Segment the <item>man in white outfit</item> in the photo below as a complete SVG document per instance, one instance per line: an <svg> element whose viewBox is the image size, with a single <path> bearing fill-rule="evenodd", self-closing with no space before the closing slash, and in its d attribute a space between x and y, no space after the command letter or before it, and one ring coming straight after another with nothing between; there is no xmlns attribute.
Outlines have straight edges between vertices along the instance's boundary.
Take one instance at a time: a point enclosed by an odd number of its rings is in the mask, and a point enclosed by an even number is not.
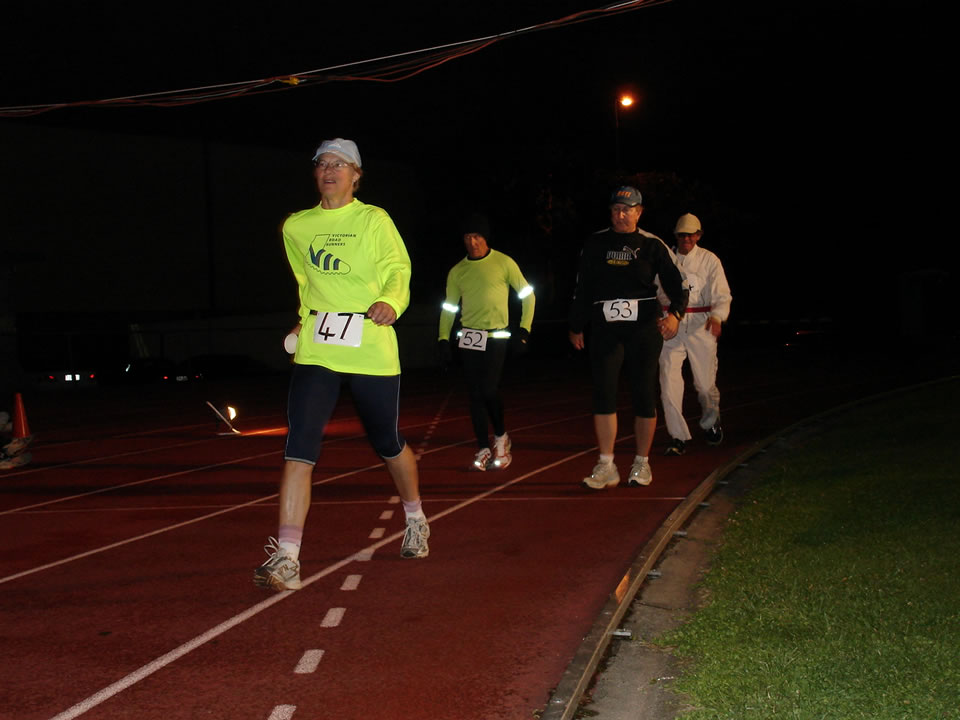
<svg viewBox="0 0 960 720"><path fill-rule="evenodd" d="M718 445L723 438L719 407L719 391L716 385L717 362L717 340L721 333L722 323L728 319L732 297L721 262L713 252L697 246L702 234L701 222L694 214L685 214L679 218L674 230L676 241L674 260L683 278L683 288L689 291L689 304L675 337L664 342L659 359L661 397L667 429L672 440L664 455L682 455L691 436L682 411L684 384L682 369L684 359L688 360L702 411L699 424L705 432L707 444Z"/></svg>

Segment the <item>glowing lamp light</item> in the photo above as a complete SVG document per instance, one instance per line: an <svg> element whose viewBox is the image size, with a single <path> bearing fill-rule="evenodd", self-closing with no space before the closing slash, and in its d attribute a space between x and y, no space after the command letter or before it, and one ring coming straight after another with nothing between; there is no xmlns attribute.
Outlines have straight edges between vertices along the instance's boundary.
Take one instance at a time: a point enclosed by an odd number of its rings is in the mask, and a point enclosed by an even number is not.
<svg viewBox="0 0 960 720"><path fill-rule="evenodd" d="M216 406L208 400L205 404L211 409L220 422L227 426L227 432L218 432L218 435L241 435L240 431L233 426L233 421L238 415L237 409L233 406L227 405Z"/></svg>
<svg viewBox="0 0 960 720"><path fill-rule="evenodd" d="M633 105L635 101L633 97L629 95L622 95L619 99L619 104L623 107L629 107Z"/></svg>

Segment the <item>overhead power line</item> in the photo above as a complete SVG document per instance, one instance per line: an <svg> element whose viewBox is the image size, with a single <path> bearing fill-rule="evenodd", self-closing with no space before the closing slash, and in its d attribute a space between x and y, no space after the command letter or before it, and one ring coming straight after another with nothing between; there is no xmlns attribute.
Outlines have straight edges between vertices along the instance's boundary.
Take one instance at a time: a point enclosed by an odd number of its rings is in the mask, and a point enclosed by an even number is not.
<svg viewBox="0 0 960 720"><path fill-rule="evenodd" d="M363 81L387 83L403 81L451 61L480 51L498 42L528 34L595 20L666 3L671 0L626 0L598 8L582 11L550 21L493 35L328 67L259 79L95 100L0 107L0 117L25 117L62 109L82 107L175 107L296 89L322 83L350 81Z"/></svg>

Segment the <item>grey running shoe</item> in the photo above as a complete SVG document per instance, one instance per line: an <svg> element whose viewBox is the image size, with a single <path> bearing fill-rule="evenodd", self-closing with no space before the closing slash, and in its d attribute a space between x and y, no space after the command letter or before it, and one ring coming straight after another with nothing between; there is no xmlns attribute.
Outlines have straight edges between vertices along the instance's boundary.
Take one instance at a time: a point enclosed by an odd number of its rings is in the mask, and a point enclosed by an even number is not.
<svg viewBox="0 0 960 720"><path fill-rule="evenodd" d="M301 589L300 570L300 565L298 561L288 556L275 538L270 537L264 549L270 558L254 571L254 584L260 587L269 588L280 591Z"/></svg>
<svg viewBox="0 0 960 720"><path fill-rule="evenodd" d="M2 452L9 456L17 455L23 452L32 441L34 437L32 434L28 436L19 438L14 438L2 447Z"/></svg>
<svg viewBox="0 0 960 720"><path fill-rule="evenodd" d="M597 463L594 467L590 476L584 478L582 482L586 487L599 490L616 486L620 480L620 476L614 463Z"/></svg>
<svg viewBox="0 0 960 720"><path fill-rule="evenodd" d="M28 464L32 459L31 453L27 452L21 452L20 454L9 456L0 451L0 470L12 469L18 467Z"/></svg>
<svg viewBox="0 0 960 720"><path fill-rule="evenodd" d="M706 441L708 445L715 446L722 443L724 436L723 430L719 421L719 419L710 429L706 431Z"/></svg>
<svg viewBox="0 0 960 720"><path fill-rule="evenodd" d="M512 456L511 451L512 443L508 434L504 433L504 435L496 437L493 450L493 456L487 464L488 469L495 470L499 470L504 469L512 463Z"/></svg>
<svg viewBox="0 0 960 720"><path fill-rule="evenodd" d="M477 452L471 465L472 469L480 471L486 471L493 455L489 448L482 448Z"/></svg>
<svg viewBox="0 0 960 720"><path fill-rule="evenodd" d="M430 535L430 528L425 518L408 518L406 522L406 528L402 543L401 552L401 556L405 558L425 558L429 553L428 539Z"/></svg>
<svg viewBox="0 0 960 720"><path fill-rule="evenodd" d="M665 449L663 454L666 456L679 456L685 454L685 442L679 439L673 438L669 446Z"/></svg>
<svg viewBox="0 0 960 720"><path fill-rule="evenodd" d="M644 486L649 485L652 481L652 473L648 461L635 460L631 468L628 483L630 487Z"/></svg>

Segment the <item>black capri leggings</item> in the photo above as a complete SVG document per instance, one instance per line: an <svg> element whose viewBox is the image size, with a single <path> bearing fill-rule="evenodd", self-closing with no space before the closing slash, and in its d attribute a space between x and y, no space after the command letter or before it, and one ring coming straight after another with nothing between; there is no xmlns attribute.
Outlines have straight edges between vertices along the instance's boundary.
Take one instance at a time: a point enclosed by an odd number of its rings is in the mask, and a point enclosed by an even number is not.
<svg viewBox="0 0 960 720"><path fill-rule="evenodd" d="M608 324L595 324L592 336L589 340L590 356L593 384L593 413L598 414L611 414L616 412L618 381L621 367L626 364L635 416L645 418L656 417L658 366L663 340L655 322L617 323L615 329Z"/></svg>
<svg viewBox="0 0 960 720"><path fill-rule="evenodd" d="M321 366L295 364L288 391L288 421L289 429L284 456L286 460L292 460L314 465L319 456L326 427L336 405L343 383L349 386L358 413L374 451L383 458L393 458L401 453L406 443L398 430L398 401L400 376L379 376L336 372Z"/></svg>

